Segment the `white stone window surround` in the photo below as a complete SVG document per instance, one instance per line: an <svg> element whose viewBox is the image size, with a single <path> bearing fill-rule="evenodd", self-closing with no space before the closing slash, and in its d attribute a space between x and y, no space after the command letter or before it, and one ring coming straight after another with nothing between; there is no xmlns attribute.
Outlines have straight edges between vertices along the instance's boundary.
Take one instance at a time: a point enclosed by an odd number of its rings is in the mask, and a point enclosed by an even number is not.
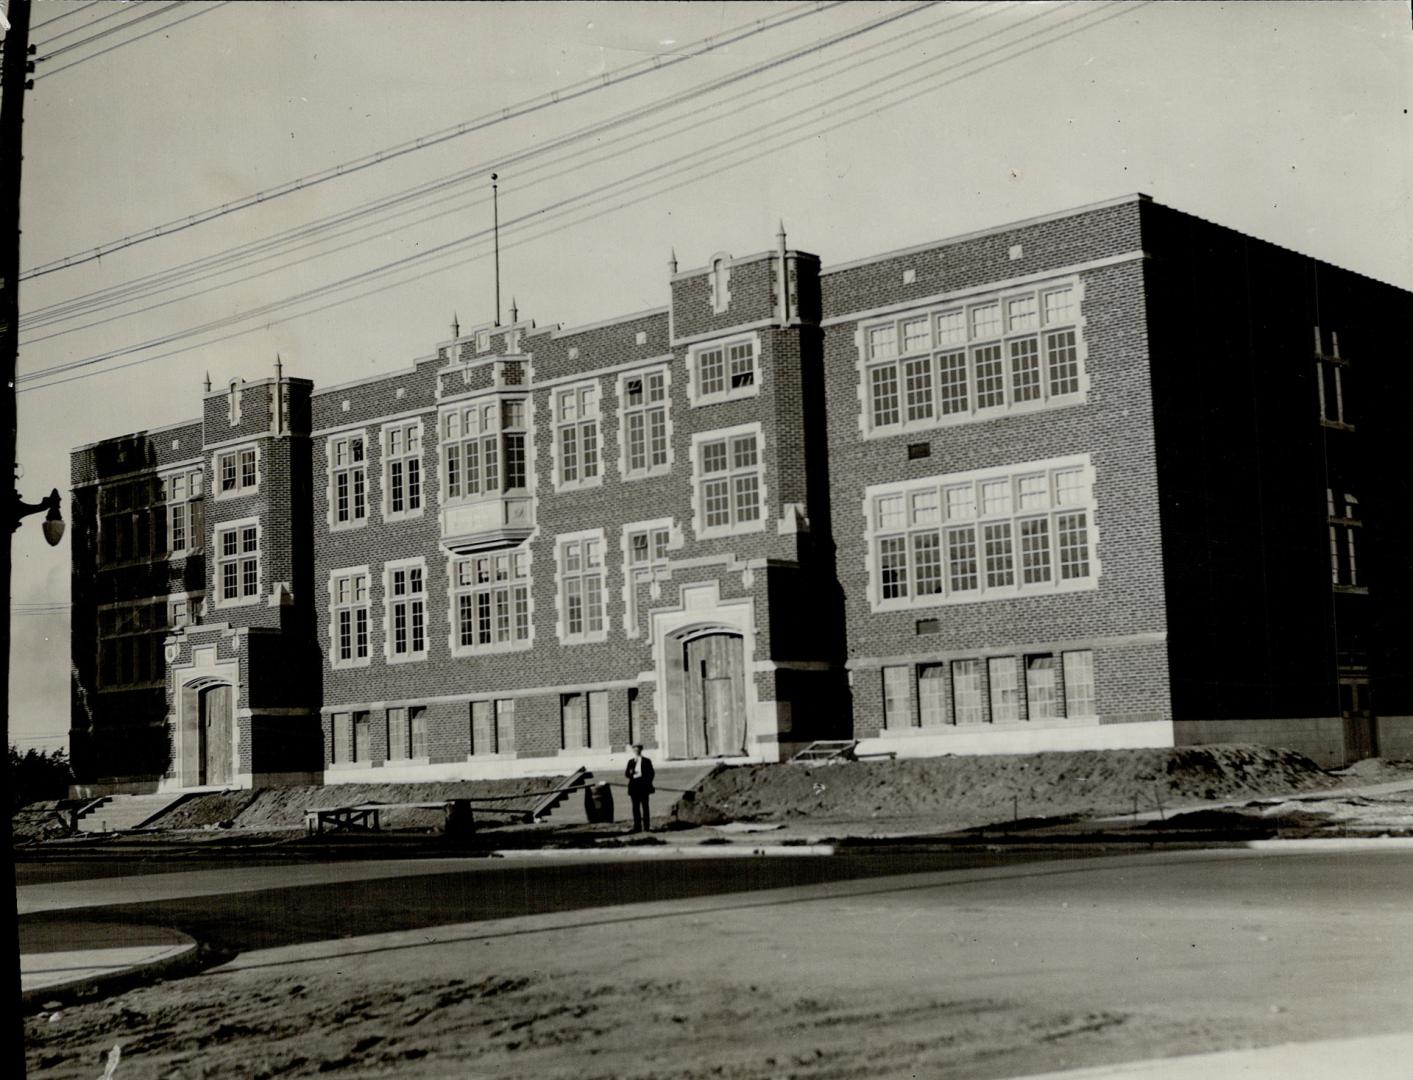
<svg viewBox="0 0 1413 1080"><path fill-rule="evenodd" d="M555 492L565 492L600 487L603 482L605 467L603 428L602 388L599 378L589 378L553 387L548 396L552 433L551 445L552 481ZM566 433L573 436L573 456L569 458L564 443ZM566 467L574 470L573 478L565 479ZM592 458L586 458L586 446L592 445ZM591 461L593 472L591 476L586 474Z"/></svg>
<svg viewBox="0 0 1413 1080"><path fill-rule="evenodd" d="M213 528L213 582L217 608L229 608L259 604L264 600L263 555L263 527L258 517L249 517L232 521L218 522ZM224 584L224 566L234 563L237 567L237 578L240 588L236 597L226 599ZM256 588L253 594L243 595L243 583L244 565L253 553L256 566ZM226 555L224 548L224 535L234 532L237 537L237 549L234 554ZM253 552L243 550L245 529L255 528L255 548Z"/></svg>
<svg viewBox="0 0 1413 1080"><path fill-rule="evenodd" d="M1097 589L1101 575L1095 472L1089 454L1082 454L868 486L862 503L870 607L874 612L903 611ZM1085 574L1067 578L1062 573L1061 531L1056 521L1063 516L1073 523L1076 515L1083 515ZM1027 583L1022 523L1045 521L1046 580ZM973 587L953 589L949 533L955 528L961 537L969 529L974 540L971 569L975 579ZM884 598L881 541L903 539L902 551L905 595ZM986 529L993 524L1009 539L1008 559L1013 583L1000 585L988 580L990 568ZM918 593L920 563L914 533L936 535L936 592ZM969 488L973 492L971 515L948 517L949 491L957 492L956 500ZM902 520L895 525L880 525L881 500L901 499ZM1009 508L985 506L986 491L1006 492ZM1078 488L1065 490L1066 503L1057 501L1058 485L1077 478ZM1043 477L1047 488L1043 501L1028 486ZM1027 481L1026 500L1034 499L1031 506L1022 502L1021 481ZM935 505L934 517L921 511Z"/></svg>
<svg viewBox="0 0 1413 1080"><path fill-rule="evenodd" d="M428 622L428 600L429 594L425 557L418 557L385 562L383 573L383 654L387 664L395 664L425 661L429 654L430 636ZM405 606L407 650L403 652L396 652L396 629L394 625L398 609ZM394 575L398 572L406 572L404 592L394 595ZM416 649L417 606L420 601L421 649ZM421 589L414 589L413 571L421 571Z"/></svg>
<svg viewBox="0 0 1413 1080"><path fill-rule="evenodd" d="M422 418L416 417L411 419L384 423L379 433L382 484L381 511L383 519L387 521L413 520L422 517L427 500L427 472L425 458L425 432ZM396 487L394 470L400 464L403 506L401 510L394 510L392 505ZM416 505L412 506L414 490ZM395 450L394 443L401 443ZM415 472L416 484L412 480Z"/></svg>
<svg viewBox="0 0 1413 1080"><path fill-rule="evenodd" d="M369 508L373 500L370 446L366 428L341 429L326 438L326 491L327 499L326 524L331 532L360 528L368 524ZM340 474L348 474L348 520L337 521L338 505L337 482ZM356 489L359 475L362 483L362 516L356 515L357 503ZM346 445L349 459L340 465L336 457L340 445ZM357 461L352 460L355 445L360 447L361 459Z"/></svg>
<svg viewBox="0 0 1413 1080"><path fill-rule="evenodd" d="M535 613L536 603L533 585L533 545L527 542L519 547L464 556L451 555L447 556L447 615L449 652L454 657L468 657L527 651L535 644ZM493 593L499 590L507 591L512 622L511 639L506 642L474 643L467 645L461 643L460 598L464 595L473 596L484 591ZM489 580L483 587L476 583L461 585L457 567L463 563L473 564L479 558L491 559L502 558L523 560L523 573L518 576L512 573L503 581ZM527 607L528 635L523 641L514 638L514 592L520 585L524 587Z"/></svg>
<svg viewBox="0 0 1413 1080"><path fill-rule="evenodd" d="M328 659L330 668L336 670L355 669L370 666L374 649L371 588L372 584L371 567L366 565L330 569L328 583ZM349 611L353 638L353 655L346 659L341 658L339 615L343 611ZM338 592L339 579L351 579L355 581L360 578L363 585L363 597L359 599L355 590L346 602L341 602ZM357 613L360 609L364 614L368 639L366 656L357 657Z"/></svg>
<svg viewBox="0 0 1413 1080"><path fill-rule="evenodd" d="M204 503L204 469L200 463L193 465L189 463L179 467L165 469L159 472L163 495L163 501L167 508L167 557L175 559L203 551L205 546L204 513L193 513L193 508ZM183 534L181 547L174 544L179 521Z"/></svg>
<svg viewBox="0 0 1413 1080"><path fill-rule="evenodd" d="M620 477L626 481L652 478L669 474L674 464L672 398L672 373L670 364L622 372L616 381L619 405L618 444L618 468ZM639 469L631 469L629 458L629 416L642 414L647 465ZM658 410L662 412L664 437L666 442L664 462L653 464L652 413ZM628 388L634 381L642 386L643 402L639 405L629 405ZM662 397L660 401L649 400L652 381L655 377L662 379Z"/></svg>
<svg viewBox="0 0 1413 1080"><path fill-rule="evenodd" d="M231 499L258 494L262 477L260 445L253 442L223 447L212 455L212 492L217 500ZM225 474L229 471L233 479L233 487L226 487ZM253 454L253 481L249 463Z"/></svg>
<svg viewBox="0 0 1413 1080"><path fill-rule="evenodd" d="M766 478L766 449L762 423L758 422L694 433L691 446L692 488L692 531L696 539L708 539L718 537L747 534L764 531L769 517L769 493ZM737 437L754 435L756 442L758 489L758 516L755 520L723 526L706 527L703 493L702 454L703 445L725 440L730 454L731 440ZM733 502L732 516L735 517L734 490L731 494Z"/></svg>
<svg viewBox="0 0 1413 1080"><path fill-rule="evenodd" d="M555 537L556 612L555 631L560 644L580 644L606 641L611 629L611 617L607 603L608 587L605 530L601 528L560 534ZM571 579L583 582L582 602L584 611L584 631L577 633L569 633L568 586ZM589 589L596 572L598 579L598 593L603 625L597 629L589 629L590 619ZM571 545L576 544L580 559L578 570L566 570L566 556ZM597 544L598 566L589 565L587 544Z"/></svg>
<svg viewBox="0 0 1413 1080"><path fill-rule="evenodd" d="M640 636L642 627L637 602L637 589L640 584L654 581L669 564L668 552L681 549L684 545L682 533L672 516L627 523L623 526L621 534L621 550L624 572L622 593L624 609L624 637L632 640ZM649 544L646 561L636 561L631 545L632 536L647 533ZM663 529L668 535L665 551L658 553L652 549L652 536Z"/></svg>
<svg viewBox="0 0 1413 1080"><path fill-rule="evenodd" d="M746 334L734 333L707 340L698 341L689 346L686 357L687 389L689 403L694 408L728 401L758 396L762 382L761 341L759 331ZM718 353L723 389L703 390L702 361L705 356L709 364L714 364ZM749 383L745 381L746 370L737 359L734 363L737 370L733 370L732 351L748 345L750 352Z"/></svg>
<svg viewBox="0 0 1413 1080"><path fill-rule="evenodd" d="M1087 400L1090 387L1083 278L1070 274L935 297L917 306L861 318L854 329L860 430L865 439L927 431L1002 416L1080 404ZM892 370L898 413L896 422L878 424L874 406L875 387L874 370ZM909 416L909 362L922 362L926 357L931 415ZM979 358L990 346L999 348L1001 382L994 386L1001 403L980 404ZM1030 400L1017 401L1017 359L1011 349L1033 339L1036 345L1037 360ZM942 409L947 380L945 363L960 355L966 395L965 406L947 414ZM1050 335L1056 335L1057 355L1063 355L1064 334L1073 334L1073 380L1052 380ZM905 352L904 327L921 319L927 325L927 344ZM875 333L895 326L896 351L891 355L875 355ZM1069 293L1069 313L1047 318L1046 297ZM1033 298L1032 320L1018 319L1012 329L1010 307L1013 302L1023 304ZM958 340L945 340L941 321L959 314L962 333ZM975 319L994 305L997 318L993 331Z"/></svg>
<svg viewBox="0 0 1413 1080"><path fill-rule="evenodd" d="M200 603L204 598L204 590L168 593L167 598L167 614L169 630L173 631L197 624Z"/></svg>

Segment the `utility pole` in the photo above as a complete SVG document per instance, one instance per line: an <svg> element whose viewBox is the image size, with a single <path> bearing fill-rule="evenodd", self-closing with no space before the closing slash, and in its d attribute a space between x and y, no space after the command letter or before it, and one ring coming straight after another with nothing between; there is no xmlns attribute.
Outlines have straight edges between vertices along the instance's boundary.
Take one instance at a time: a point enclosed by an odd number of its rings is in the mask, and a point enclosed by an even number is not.
<svg viewBox="0 0 1413 1080"><path fill-rule="evenodd" d="M494 324L497 328L501 325L500 316L501 310L500 287L499 250L498 223L498 199L497 174L493 173L491 175L493 198L493 232L494 254L495 308Z"/></svg>
<svg viewBox="0 0 1413 1080"><path fill-rule="evenodd" d="M0 106L0 218L4 232L0 240L0 354L6 378L0 390L4 416L0 418L0 468L5 470L12 495L3 497L7 509L18 501L15 473L17 430L16 378L18 346L20 246L20 207L23 107L29 72L29 31L31 0L9 0L7 11L9 26L4 42ZM4 933L4 962L12 973L7 994L12 1035L7 1041L11 1045L9 1074L25 1077L18 929L17 915ZM4 718L5 752L9 752L10 628L12 529L0 526L0 566L3 570L6 617L0 635L0 704ZM13 775L7 767L3 787L6 853L4 881L0 883L7 896L15 896L15 871L11 813L13 805Z"/></svg>

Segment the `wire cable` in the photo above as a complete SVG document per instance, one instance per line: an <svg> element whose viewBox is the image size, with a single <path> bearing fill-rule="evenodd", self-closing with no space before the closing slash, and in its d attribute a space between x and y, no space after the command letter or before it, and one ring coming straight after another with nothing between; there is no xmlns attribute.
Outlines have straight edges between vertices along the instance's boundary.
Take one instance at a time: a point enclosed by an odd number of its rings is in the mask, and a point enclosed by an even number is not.
<svg viewBox="0 0 1413 1080"><path fill-rule="evenodd" d="M97 5L100 0L91 0L87 3L66 5L70 9L31 26L31 31L40 29ZM95 22L100 20L92 20Z"/></svg>
<svg viewBox="0 0 1413 1080"><path fill-rule="evenodd" d="M226 5L231 0L220 0L220 2L204 5L196 11L185 15L168 23L110 46L97 52L77 59L65 65L35 75L35 81L61 73L89 61L158 33L164 33L180 24L210 13Z"/></svg>
<svg viewBox="0 0 1413 1080"><path fill-rule="evenodd" d="M665 60L657 55L543 95L373 153L193 214L20 272L21 281L92 261L105 255L202 224L206 222L391 161L399 157L572 100L691 59L755 35L837 6L842 0L806 4L767 19L759 19L721 35L713 35L692 44Z"/></svg>
<svg viewBox="0 0 1413 1080"><path fill-rule="evenodd" d="M35 57L35 63L44 62L114 34L123 32L135 24L151 19L182 5L182 0L175 2L148 12L138 14L132 19L115 27L111 27L92 36L70 44L53 51Z"/></svg>
<svg viewBox="0 0 1413 1080"><path fill-rule="evenodd" d="M115 5L115 10L74 28L55 34L37 46L37 50L46 48L50 43L72 34L82 32L90 29L98 24L119 16L132 14L132 8L126 5ZM38 25L32 29L38 29Z"/></svg>

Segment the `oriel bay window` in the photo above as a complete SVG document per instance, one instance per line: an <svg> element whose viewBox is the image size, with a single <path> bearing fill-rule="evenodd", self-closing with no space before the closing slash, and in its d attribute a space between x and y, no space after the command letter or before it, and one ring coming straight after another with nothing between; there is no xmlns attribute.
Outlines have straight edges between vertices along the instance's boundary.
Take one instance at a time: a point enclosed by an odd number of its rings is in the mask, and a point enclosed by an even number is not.
<svg viewBox="0 0 1413 1080"><path fill-rule="evenodd" d="M1000 414L1012 409L1043 407L1082 399L1084 389L1077 284L1069 282L966 301L864 324L861 330L863 377L866 391L865 432L892 433Z"/></svg>
<svg viewBox="0 0 1413 1080"><path fill-rule="evenodd" d="M523 492L527 486L526 451L526 407L524 398L496 399L460 405L442 413L441 420L443 494L445 499L453 502L500 495L505 492Z"/></svg>
<svg viewBox="0 0 1413 1080"><path fill-rule="evenodd" d="M873 606L880 611L1094 587L1098 583L1094 554L1094 501L1088 456L1029 463L1000 470L949 475L867 489Z"/></svg>
<svg viewBox="0 0 1413 1080"><path fill-rule="evenodd" d="M450 569L455 632L452 651L458 655L499 651L528 647L531 637L529 598L530 584L527 552L514 552L454 559Z"/></svg>

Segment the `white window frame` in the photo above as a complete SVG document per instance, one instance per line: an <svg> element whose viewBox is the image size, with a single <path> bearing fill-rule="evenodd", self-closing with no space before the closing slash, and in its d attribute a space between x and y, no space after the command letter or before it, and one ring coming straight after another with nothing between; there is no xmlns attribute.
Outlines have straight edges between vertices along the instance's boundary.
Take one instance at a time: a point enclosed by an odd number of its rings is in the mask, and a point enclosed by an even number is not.
<svg viewBox="0 0 1413 1080"><path fill-rule="evenodd" d="M199 504L204 512L204 467L197 465L161 473L160 477L166 516L166 553L169 558L183 558L204 550L205 513L193 514L193 507ZM181 512L184 541L181 547L176 547L173 542L177 512ZM195 527L198 516L201 520L199 529Z"/></svg>
<svg viewBox="0 0 1413 1080"><path fill-rule="evenodd" d="M385 761L391 764L424 764L429 762L428 741L428 708L424 705L406 705L388 706L385 711ZM395 744L402 744L396 747L400 752L394 754ZM420 740L418 736L419 719L421 729Z"/></svg>
<svg viewBox="0 0 1413 1080"><path fill-rule="evenodd" d="M1071 719L1085 719L1096 720L1098 716L1097 703L1098 683L1095 654L1092 649L1062 651L1060 661L1064 715Z"/></svg>
<svg viewBox="0 0 1413 1080"><path fill-rule="evenodd" d="M603 434L603 394L599 379L591 379L553 387L548 391L553 434L552 442L553 484L555 492L566 492L602 486L606 466ZM592 427L594 451L593 475L585 475L585 453L586 431ZM574 438L574 478L566 478L567 457L564 447L564 437L571 432ZM564 401L573 399L573 416L565 417ZM590 413L585 406L585 392L591 396Z"/></svg>
<svg viewBox="0 0 1413 1080"><path fill-rule="evenodd" d="M533 647L535 639L535 606L530 544L525 544L517 548L462 556L449 556L447 562L448 602L448 642L451 655L458 657L525 651ZM462 642L461 611L463 597L469 597L474 619L473 640L478 634L480 619L476 596L488 595L488 615L491 620L491 642L484 643L474 640L469 644ZM506 595L509 639L505 641L494 640L499 631L499 617L495 597L502 592ZM517 638L517 591L523 589L526 637ZM487 580L478 581L483 562ZM505 577L500 577L500 560L504 560Z"/></svg>
<svg viewBox="0 0 1413 1080"><path fill-rule="evenodd" d="M1087 399L1089 388L1082 280L1072 277L979 294L860 321L856 333L860 427L865 438L912 433L1014 413L1022 413L1081 403ZM999 402L980 406L979 355L999 348L1000 373ZM961 356L966 400L964 406L944 413L944 388L955 384L943 379L943 362ZM1018 402L1019 375L1031 367L1016 361L1034 355L1034 395ZM875 392L886 386L897 401L889 419L879 419ZM1051 337L1072 334L1072 356L1065 355L1063 367L1051 361L1065 349L1063 341L1052 344ZM1048 312L1046 298L1069 293L1069 303L1064 312ZM981 318L995 309L996 322ZM1034 353L1016 351L1033 343Z"/></svg>
<svg viewBox="0 0 1413 1080"><path fill-rule="evenodd" d="M257 516L231 521L224 521L216 524L213 530L212 564L214 568L212 578L217 608L230 608L255 605L264 601L263 553L263 528ZM245 529L255 529L256 545L253 553L256 566L256 591L252 594L245 594L244 589L245 565L252 553L243 549ZM242 589L236 598L226 598L224 594L224 566L230 563L237 565ZM229 532L237 532L239 539L235 555L224 555L223 535Z"/></svg>
<svg viewBox="0 0 1413 1080"><path fill-rule="evenodd" d="M167 597L167 624L169 632L199 624L199 603L204 597L204 591L198 590L185 592L170 593ZM179 606L184 606L185 612L179 612Z"/></svg>
<svg viewBox="0 0 1413 1080"><path fill-rule="evenodd" d="M1360 582L1358 563L1359 550L1362 546L1362 520L1359 516L1359 499L1351 493L1343 492L1337 496L1335 490L1327 488L1327 507L1331 580L1334 591L1365 594L1369 591L1366 582Z"/></svg>
<svg viewBox="0 0 1413 1080"><path fill-rule="evenodd" d="M656 477L670 473L674 460L673 437L674 432L671 405L671 365L658 366L621 373L617 385L619 408L618 446L619 452L619 475L626 481ZM640 468L633 468L630 461L629 418L642 415L645 460L646 464ZM665 442L665 456L663 462L653 463L652 415L660 411L662 415L662 429ZM647 401L647 382L655 378L662 379L662 397L660 401ZM628 386L635 381L643 384L643 402L631 406L628 401Z"/></svg>
<svg viewBox="0 0 1413 1080"><path fill-rule="evenodd" d="M328 584L329 643L328 648L329 667L335 670L353 669L371 666L373 652L372 587L371 569L368 564L330 570ZM353 646L352 655L348 658L341 657L341 642L340 613L349 612ZM357 614L363 611L367 638L367 654L359 658L357 654ZM346 601L340 598L339 583L345 580L349 582L349 595ZM361 578L364 596L358 600L356 584Z"/></svg>
<svg viewBox="0 0 1413 1080"><path fill-rule="evenodd" d="M384 423L380 431L380 446L382 482L381 508L383 519L387 521L414 520L423 515L427 499L427 473L424 456L425 447L423 420L419 418ZM403 492L403 509L394 509L393 501L400 482ZM412 473L416 472L416 505L412 506ZM394 470L401 465L401 479L394 478ZM401 440L401 449L394 449L395 436Z"/></svg>
<svg viewBox="0 0 1413 1080"><path fill-rule="evenodd" d="M688 350L686 359L688 400L693 408L727 401L754 397L759 394L762 381L761 346L760 334L756 332L746 335L735 335L693 344ZM718 390L704 390L701 368L703 358L719 351L722 368L722 388ZM741 385L733 385L737 379L745 375L746 371L735 371L731 351L748 345L751 354L750 381Z"/></svg>
<svg viewBox="0 0 1413 1080"><path fill-rule="evenodd" d="M683 547L683 539L673 517L663 517L627 523L623 526L621 536L621 550L623 566L624 635L631 639L639 636L641 629L637 600L638 585L655 581L670 563L669 553ZM633 537L646 533L648 541L646 560L634 560ZM655 549L654 536L666 533L666 545L659 550Z"/></svg>
<svg viewBox="0 0 1413 1080"><path fill-rule="evenodd" d="M695 433L692 438L692 486L693 534L698 539L748 534L765 531L770 515L769 493L766 480L766 450L762 424L755 422L747 424ZM730 522L725 525L706 526L706 511L703 490L705 482L723 477L727 478ZM758 514L755 520L737 521L736 479L752 473L757 476L758 492L757 496ZM705 475L701 469L704 446L725 440L727 449L727 472ZM734 439L754 435L756 446L756 465L750 468L736 468Z"/></svg>
<svg viewBox="0 0 1413 1080"><path fill-rule="evenodd" d="M431 638L429 620L430 611L428 582L425 557L417 557L384 563L383 580L383 606L384 658L390 664L418 662L428 659ZM398 608L407 604L407 652L396 652L395 620ZM422 605L422 649L414 649L415 604L419 599ZM394 595L395 573L407 572L406 592ZM421 571L422 586L420 591L411 591L411 571Z"/></svg>
<svg viewBox="0 0 1413 1080"><path fill-rule="evenodd" d="M866 487L864 505L869 601L873 611L907 610L1096 589L1101 575L1094 468L1086 454ZM1083 514L1085 574L1064 575L1061 520L1071 526ZM1048 579L1027 581L1027 542L1021 523L1045 521L1044 549ZM901 567L903 580L884 572L888 567ZM904 594L885 597L886 592L900 588ZM1023 479L1027 502L1021 501ZM1038 489L1044 483L1043 501Z"/></svg>
<svg viewBox="0 0 1413 1080"><path fill-rule="evenodd" d="M579 644L607 641L612 621L607 601L608 593L607 552L604 532L602 528L558 535L555 540L556 605L557 609L556 634L561 644ZM594 577L585 544L597 544L599 559L598 568L598 590L602 612L602 627L590 629L587 583ZM569 591L573 581L579 581L584 590L581 594L584 611L584 628L578 632L570 633ZM576 550L579 554L579 569L568 570L567 556Z"/></svg>
<svg viewBox="0 0 1413 1080"><path fill-rule="evenodd" d="M248 443L242 445L226 447L216 451L212 457L212 492L217 500L233 499L258 494L262 476L260 447L258 443ZM224 467L227 460L232 463L233 475L233 488L224 487ZM253 455L253 473L245 467L245 454Z"/></svg>
<svg viewBox="0 0 1413 1080"><path fill-rule="evenodd" d="M534 476L531 399L526 393L504 394L496 393L463 400L441 407L437 416L438 466L438 491L442 506L456 506L514 495L531 494ZM524 485L510 486L507 466L511 440L519 438ZM494 445L496 460L494 483L489 485L483 454L488 443ZM470 491L472 475L467 447L476 446L475 492ZM519 408L519 424L508 424L507 406ZM457 484L457 492L452 494L453 478ZM424 504L426 498L424 477Z"/></svg>
<svg viewBox="0 0 1413 1080"><path fill-rule="evenodd" d="M363 527L368 523L372 493L370 486L369 445L366 428L341 431L328 437L326 443L327 487L327 523L330 531L343 531ZM338 479L341 474L348 474L349 518L343 521L338 520ZM362 480L362 516L355 514L357 504L355 493L359 475ZM342 465L336 463L339 445L348 446L349 461ZM361 445L361 460L352 461L354 443Z"/></svg>

